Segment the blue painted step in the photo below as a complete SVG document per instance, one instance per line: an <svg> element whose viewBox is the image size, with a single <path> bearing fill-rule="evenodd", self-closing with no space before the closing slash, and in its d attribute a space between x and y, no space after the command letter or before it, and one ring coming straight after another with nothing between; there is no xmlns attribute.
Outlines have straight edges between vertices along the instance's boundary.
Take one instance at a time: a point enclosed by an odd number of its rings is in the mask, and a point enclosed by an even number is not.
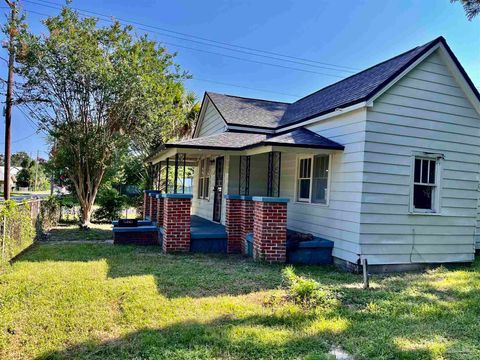
<svg viewBox="0 0 480 360"><path fill-rule="evenodd" d="M287 241L287 262L299 264L310 264L325 265L332 264L333 262L332 252L334 243L332 241L316 237L311 240L301 241Z"/></svg>

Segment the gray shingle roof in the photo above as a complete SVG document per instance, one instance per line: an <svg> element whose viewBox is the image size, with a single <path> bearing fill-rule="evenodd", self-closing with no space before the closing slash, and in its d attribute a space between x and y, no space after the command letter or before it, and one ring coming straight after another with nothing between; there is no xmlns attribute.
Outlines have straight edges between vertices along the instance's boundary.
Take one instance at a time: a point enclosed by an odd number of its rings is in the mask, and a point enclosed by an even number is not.
<svg viewBox="0 0 480 360"><path fill-rule="evenodd" d="M267 145L292 146L310 148L315 148L343 150L343 146L333 141L304 128L298 128L290 132L267 138L267 135L263 134L228 132L221 133L203 137L195 138L178 142L166 144L167 148L175 147L180 148L213 149L224 150L240 150L253 147Z"/></svg>
<svg viewBox="0 0 480 360"><path fill-rule="evenodd" d="M269 138L262 143L269 145L292 146L296 146L313 148L336 149L343 150L345 147L331 140L304 128L297 128L287 133Z"/></svg>
<svg viewBox="0 0 480 360"><path fill-rule="evenodd" d="M264 134L243 133L227 132L217 134L171 143L166 144L166 148L173 147L218 149L234 150L244 148L254 144L256 144L266 139L266 135Z"/></svg>
<svg viewBox="0 0 480 360"><path fill-rule="evenodd" d="M253 126L273 129L277 127L286 109L289 104L287 103L263 100L240 97L207 92L207 96L211 99L217 109L225 120L227 124L249 126Z"/></svg>
<svg viewBox="0 0 480 360"><path fill-rule="evenodd" d="M272 129L280 128L290 125L331 112L338 108L346 107L370 99L401 73L435 45L442 42L450 53L469 83L471 82L456 58L448 47L443 36L432 41L371 67L298 100L290 104L265 100L251 99L213 93L207 93L225 120L227 124ZM476 88L471 84L473 91L478 94Z"/></svg>
<svg viewBox="0 0 480 360"><path fill-rule="evenodd" d="M278 125L280 127L284 126L329 112L338 108L345 107L360 102L364 101L375 94L389 82L430 48L440 40L436 39L428 43L417 47L390 59L324 88L297 101L290 105Z"/></svg>

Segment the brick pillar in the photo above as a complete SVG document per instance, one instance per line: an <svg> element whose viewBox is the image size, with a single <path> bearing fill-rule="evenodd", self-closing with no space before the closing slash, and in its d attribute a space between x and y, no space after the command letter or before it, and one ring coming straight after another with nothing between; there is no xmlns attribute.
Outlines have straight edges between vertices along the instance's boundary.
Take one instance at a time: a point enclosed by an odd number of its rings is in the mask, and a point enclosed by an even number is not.
<svg viewBox="0 0 480 360"><path fill-rule="evenodd" d="M242 249L242 235L241 231L242 213L241 209L242 201L239 195L225 195L226 203L226 207L225 228L228 237L227 242L227 253L240 253Z"/></svg>
<svg viewBox="0 0 480 360"><path fill-rule="evenodd" d="M156 194L157 204L157 213L156 211L157 216L156 217L157 227L163 227L164 207L164 199L162 195L163 194Z"/></svg>
<svg viewBox="0 0 480 360"><path fill-rule="evenodd" d="M152 190L144 190L144 196L143 211L143 215L144 219L150 218L150 199L149 192Z"/></svg>
<svg viewBox="0 0 480 360"><path fill-rule="evenodd" d="M286 261L286 243L287 205L288 199L284 198L266 197L254 197L254 213L253 236L253 253L254 259L263 260L271 263L276 262L282 263Z"/></svg>
<svg viewBox="0 0 480 360"><path fill-rule="evenodd" d="M184 194L163 194L164 207L163 220L163 242L162 247L164 252L186 252L190 251L190 212L192 195Z"/></svg>
<svg viewBox="0 0 480 360"><path fill-rule="evenodd" d="M242 212L241 230L242 246L242 253L247 255L247 248L245 238L248 233L253 233L254 211L254 203L251 196L242 196L241 212Z"/></svg>
<svg viewBox="0 0 480 360"><path fill-rule="evenodd" d="M157 208L158 210L157 203L157 196L156 198L157 193L155 192L153 192L149 194L150 198L150 217L152 222L158 221L157 220Z"/></svg>

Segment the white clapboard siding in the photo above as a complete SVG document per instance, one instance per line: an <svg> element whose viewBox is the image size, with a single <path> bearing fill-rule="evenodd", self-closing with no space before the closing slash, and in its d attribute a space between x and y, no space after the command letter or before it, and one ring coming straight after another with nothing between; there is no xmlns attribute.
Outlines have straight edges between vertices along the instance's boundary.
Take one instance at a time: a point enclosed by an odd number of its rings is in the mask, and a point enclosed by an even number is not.
<svg viewBox="0 0 480 360"><path fill-rule="evenodd" d="M208 199L198 199L198 182L199 178L198 173L198 165L195 169L194 174L193 189L192 214L211 220L213 216L213 189L215 178L215 163L211 162L209 165L210 180L209 181L209 191L210 195ZM226 131L226 126L224 121L219 113L211 102L208 102L204 112L199 120L199 124L200 128L197 132L197 137L202 137L217 134ZM224 217L225 207L225 200L222 198L222 213L221 220L223 224L225 216ZM225 170L224 175L224 183L228 184L228 171ZM228 169L227 158L225 160L224 169Z"/></svg>
<svg viewBox="0 0 480 360"><path fill-rule="evenodd" d="M193 183L192 215L196 215L204 218L208 220L213 220L213 214L214 194L213 190L215 183L215 161L216 157L209 157L209 195L208 199L199 199L198 196L199 170L198 163L194 170ZM237 187L239 183L234 180L238 177L238 170L232 174L229 169L234 169L238 168L238 161L231 164L231 161L234 157L228 155L224 156L223 195L231 193L228 189ZM223 225L225 223L226 203L226 199L222 195L221 221L220 221ZM229 183L233 180L233 184ZM237 189L238 194L238 187Z"/></svg>
<svg viewBox="0 0 480 360"><path fill-rule="evenodd" d="M201 137L215 134L224 132L226 130L226 126L224 121L219 113L211 102L209 102L206 107L203 117L199 119L199 124L200 128L197 133L197 137Z"/></svg>
<svg viewBox="0 0 480 360"><path fill-rule="evenodd" d="M480 117L468 100L441 57L435 52L376 100L367 113L364 161L363 192L360 231L360 246L362 255L368 259L370 264L403 264L413 262L454 262L471 261L474 255L475 241L475 230L480 235L478 191L480 152ZM413 215L409 213L412 151L421 151L445 154L442 167L441 215Z"/></svg>
<svg viewBox="0 0 480 360"><path fill-rule="evenodd" d="M363 161L363 145L364 141L366 110L358 110L347 114L343 114L327 120L320 121L309 126L309 129L345 146L345 150L332 155L330 187L330 197L328 206L324 205L300 203L296 202L295 190L297 159L297 155L286 152L282 153L281 176L281 197L289 197L287 222L289 229L311 233L317 236L334 241L333 255L341 259L356 263L360 252L359 240ZM266 172L265 161L264 166L264 172Z"/></svg>
<svg viewBox="0 0 480 360"><path fill-rule="evenodd" d="M192 215L196 215L212 221L213 213L213 188L215 177L215 164L209 160L209 199L199 199L198 196L199 172L199 168L198 164L194 169L193 184L193 192L192 207L191 211Z"/></svg>

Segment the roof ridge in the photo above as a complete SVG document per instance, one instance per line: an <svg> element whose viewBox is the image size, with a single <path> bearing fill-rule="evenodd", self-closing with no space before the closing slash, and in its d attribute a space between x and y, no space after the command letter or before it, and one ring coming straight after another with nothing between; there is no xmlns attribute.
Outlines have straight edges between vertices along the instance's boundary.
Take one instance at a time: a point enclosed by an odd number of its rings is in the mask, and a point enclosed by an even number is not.
<svg viewBox="0 0 480 360"><path fill-rule="evenodd" d="M383 64L390 61L405 55L418 49L424 47L428 46L434 42L445 41L444 36L440 36L422 45L419 45L404 52L380 62L373 65L367 68L338 81L326 86L295 101L294 103L296 103L311 96L340 83L374 68Z"/></svg>
<svg viewBox="0 0 480 360"><path fill-rule="evenodd" d="M218 93L214 92L207 91L206 93L208 94L212 94L229 97L234 98L244 99L249 100L262 101L266 102L279 103L284 104L291 105L292 103L280 101L272 100L261 99L257 98L245 97L235 95L225 94Z"/></svg>

